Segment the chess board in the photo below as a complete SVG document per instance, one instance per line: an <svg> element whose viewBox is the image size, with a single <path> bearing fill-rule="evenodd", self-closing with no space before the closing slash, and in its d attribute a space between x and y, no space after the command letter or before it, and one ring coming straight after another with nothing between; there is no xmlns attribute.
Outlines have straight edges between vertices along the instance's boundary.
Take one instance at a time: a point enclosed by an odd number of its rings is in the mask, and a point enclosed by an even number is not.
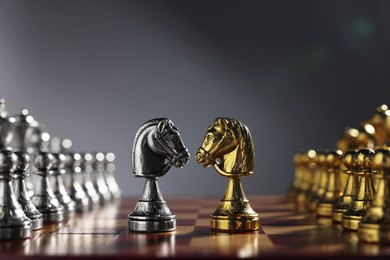
<svg viewBox="0 0 390 260"><path fill-rule="evenodd" d="M123 198L118 202L81 215L77 215L60 225L45 225L43 229L35 232L33 238L24 240L0 241L0 255L12 257L12 259L28 256L39 259L55 256L62 257L107 257L132 259L146 257L168 257L172 258L195 257L227 258L238 257L281 258L301 257L308 258L335 258L376 256L378 257L390 255L390 246L358 243L356 233L344 232L337 226L332 226L330 219L317 219L310 215L297 212L293 204L287 202L285 196L249 196L252 207L260 214L261 228L257 232L235 234L211 232L209 226L209 215L217 206L220 198L214 197L166 197L169 206L177 217L177 230L173 232L149 234L127 232L127 214L133 209L137 198Z"/></svg>

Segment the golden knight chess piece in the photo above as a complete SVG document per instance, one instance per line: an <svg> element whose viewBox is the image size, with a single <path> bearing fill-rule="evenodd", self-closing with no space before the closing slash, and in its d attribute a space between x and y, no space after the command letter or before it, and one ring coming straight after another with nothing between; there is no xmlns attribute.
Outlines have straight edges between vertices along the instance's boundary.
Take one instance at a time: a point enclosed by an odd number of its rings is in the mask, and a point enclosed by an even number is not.
<svg viewBox="0 0 390 260"><path fill-rule="evenodd" d="M336 222L341 222L342 220L343 213L347 211L350 206L352 199L355 195L357 190L358 181L358 177L355 173L357 170L357 151L351 150L345 153L343 158L343 162L346 167L346 170L344 170L344 174L348 176L344 189L343 193L336 202L333 206L332 219Z"/></svg>
<svg viewBox="0 0 390 260"><path fill-rule="evenodd" d="M343 215L341 224L343 228L349 230L357 230L360 222L366 214L369 209L370 205L373 200L375 196L375 190L372 179L372 175L373 171L372 166L372 160L374 156L374 151L371 149L366 148L358 150L357 156L357 169L356 173L359 177L359 184L355 195L347 211Z"/></svg>
<svg viewBox="0 0 390 260"><path fill-rule="evenodd" d="M375 177L378 181L376 189L376 195L368 211L362 220L359 225L358 232L359 241L374 243L380 242L380 224L384 222L386 212L385 195L385 181L384 177L385 171L389 171L390 167L390 151L388 147L384 148L379 148L375 150L375 154L373 158L373 168L377 173Z"/></svg>
<svg viewBox="0 0 390 260"><path fill-rule="evenodd" d="M363 125L371 125L373 128L375 133L374 135L375 145L378 146L382 146L386 144L387 143L390 136L390 112L387 105L383 104L383 105L378 106L374 115L368 120L364 122L363 121Z"/></svg>
<svg viewBox="0 0 390 260"><path fill-rule="evenodd" d="M250 132L246 126L237 120L229 118L216 118L208 130L201 146L196 155L196 161L206 167L213 165L217 172L221 175L228 178L228 183L225 192L225 196L220 202L219 206L211 215L210 226L213 231L232 232L241 232L254 231L259 229L260 224L258 215L251 207L245 195L240 181L240 177L253 175L254 165L254 147Z"/></svg>
<svg viewBox="0 0 390 260"><path fill-rule="evenodd" d="M340 177L340 169L342 162L342 150L336 150L334 151L329 151L326 156L326 161L325 163L327 167L327 182L325 191L323 195L319 200L317 205L316 212L317 215L323 217L332 217L332 208L334 203L336 202L340 195L340 186L339 184L340 180L339 175Z"/></svg>

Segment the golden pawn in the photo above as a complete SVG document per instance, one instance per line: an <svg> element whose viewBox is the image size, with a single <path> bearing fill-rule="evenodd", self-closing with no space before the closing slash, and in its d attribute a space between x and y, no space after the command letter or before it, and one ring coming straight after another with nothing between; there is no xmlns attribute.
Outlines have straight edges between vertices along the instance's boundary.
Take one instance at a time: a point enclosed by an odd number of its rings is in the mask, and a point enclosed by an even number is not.
<svg viewBox="0 0 390 260"><path fill-rule="evenodd" d="M339 177L340 173L340 169L342 162L342 156L343 154L341 150L337 150L331 151L326 155L327 177L327 183L325 192L322 197L318 202L316 210L316 214L321 217L332 217L332 208L334 203L336 202L340 195L339 185L340 179Z"/></svg>
<svg viewBox="0 0 390 260"><path fill-rule="evenodd" d="M308 191L308 193L306 203L306 208L310 209L311 205L311 203L315 200L317 196L317 192L319 188L320 183L321 175L320 173L322 169L319 166L319 153L317 152L313 159L312 168L312 175L310 187Z"/></svg>
<svg viewBox="0 0 390 260"><path fill-rule="evenodd" d="M303 155L304 157L304 152L300 151L295 154L294 155L293 159L295 167L294 177L293 182L291 186L288 191L288 197L289 201L295 202L296 198L301 186L303 175L304 167L302 162Z"/></svg>
<svg viewBox="0 0 390 260"><path fill-rule="evenodd" d="M208 130L201 146L196 155L197 162L203 164L204 168L212 165L220 175L228 178L228 183L225 192L225 196L220 202L219 207L210 215L210 226L213 231L232 232L243 232L254 231L260 228L259 216L251 207L245 195L240 181L240 177L245 176L252 176L254 167L254 148L252 139L248 128L243 124L237 120L229 118L216 118Z"/></svg>
<svg viewBox="0 0 390 260"><path fill-rule="evenodd" d="M326 163L326 157L328 152L326 151L320 151L318 154L318 159L317 164L318 170L317 174L319 174L319 181L318 188L315 192L315 194L314 198L311 202L310 209L311 211L316 212L317 205L320 199L324 196L326 189L328 178Z"/></svg>
<svg viewBox="0 0 390 260"><path fill-rule="evenodd" d="M315 167L314 160L316 153L314 150L308 150L306 153L302 154L301 160L302 166L302 172L300 185L297 191L296 202L297 204L304 205L308 198L309 192L311 186L312 180L312 173Z"/></svg>
<svg viewBox="0 0 390 260"><path fill-rule="evenodd" d="M385 214L383 222L380 225L380 235L379 239L381 243L390 243L390 190L390 155L388 152L383 158L383 162L382 167L384 175L384 183L385 189L384 187L385 193L384 203L385 207Z"/></svg>
<svg viewBox="0 0 390 260"><path fill-rule="evenodd" d="M342 220L343 213L347 211L350 206L353 197L357 193L358 178L356 174L357 168L357 151L351 150L344 154L343 161L346 168L344 172L348 177L344 188L343 195L341 195L337 201L333 206L332 217L333 221L337 222L341 222Z"/></svg>
<svg viewBox="0 0 390 260"><path fill-rule="evenodd" d="M373 201L367 213L362 220L359 225L358 232L358 236L360 241L369 242L375 242L375 243L380 241L380 225L384 220L386 208L385 199L385 188L384 171L390 169L390 150L387 148L380 148L375 150L375 154L373 158L373 168L376 172L375 177L378 181L377 186L375 199Z"/></svg>
<svg viewBox="0 0 390 260"><path fill-rule="evenodd" d="M357 230L360 222L367 212L370 206L371 201L373 201L375 194L375 189L373 185L372 176L372 159L374 155L374 150L366 148L364 149L360 149L357 154L357 164L358 170L356 173L360 178L358 187L355 195L348 210L343 214L342 223L341 223L343 228L349 230Z"/></svg>

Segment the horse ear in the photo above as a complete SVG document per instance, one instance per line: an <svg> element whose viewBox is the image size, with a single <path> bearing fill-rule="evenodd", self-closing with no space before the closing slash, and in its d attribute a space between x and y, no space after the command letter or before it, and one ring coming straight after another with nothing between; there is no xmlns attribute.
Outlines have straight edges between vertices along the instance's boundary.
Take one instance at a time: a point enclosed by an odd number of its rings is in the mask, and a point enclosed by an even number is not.
<svg viewBox="0 0 390 260"><path fill-rule="evenodd" d="M168 122L166 121L168 120L162 120L158 123L157 127L157 131L158 133L162 133L166 127Z"/></svg>

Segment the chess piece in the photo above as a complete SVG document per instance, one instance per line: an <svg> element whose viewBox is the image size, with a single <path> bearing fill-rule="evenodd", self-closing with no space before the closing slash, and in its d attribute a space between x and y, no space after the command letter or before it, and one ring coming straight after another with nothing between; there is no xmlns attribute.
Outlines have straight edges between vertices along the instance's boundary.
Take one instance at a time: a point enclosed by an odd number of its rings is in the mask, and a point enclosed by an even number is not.
<svg viewBox="0 0 390 260"><path fill-rule="evenodd" d="M312 181L311 181L305 205L305 211L311 210L311 205L313 202L317 197L317 193L320 185L321 179L321 172L322 170L320 166L319 159L321 152L322 151L318 151L313 158L312 169L311 171L312 177L311 176Z"/></svg>
<svg viewBox="0 0 390 260"><path fill-rule="evenodd" d="M187 164L190 156L183 143L177 128L168 118L153 119L143 124L138 130L134 140L132 152L132 169L135 177L141 177L146 179L142 196L138 201L133 211L128 216L128 228L131 231L146 232L162 232L175 230L176 226L176 217L169 209L160 192L158 184L158 178L164 176L173 166L180 168Z"/></svg>
<svg viewBox="0 0 390 260"><path fill-rule="evenodd" d="M53 159L53 163L52 167L54 178L55 176L54 188L53 190L56 197L60 203L64 208L65 212L65 216L68 218L74 215L75 214L76 206L75 202L69 196L65 186L63 178L62 178L65 173L65 169L66 157L64 154L60 153L52 153L54 158Z"/></svg>
<svg viewBox="0 0 390 260"><path fill-rule="evenodd" d="M336 150L334 151L329 151L326 156L326 160L325 164L327 167L327 182L325 191L323 195L319 200L317 205L316 212L317 215L323 217L332 217L332 209L333 205L340 196L339 183L340 168L342 163L342 150Z"/></svg>
<svg viewBox="0 0 390 260"><path fill-rule="evenodd" d="M7 112L5 110L5 100L2 98L0 98L0 150L7 149L11 142L13 137L15 119L13 117L9 117L7 116Z"/></svg>
<svg viewBox="0 0 390 260"><path fill-rule="evenodd" d="M343 195L341 195L333 207L332 216L333 221L337 222L341 222L342 220L343 213L347 211L350 206L353 198L357 192L358 178L356 173L357 169L357 151L351 150L345 153L343 157L343 162L347 169L343 171L348 177L344 188Z"/></svg>
<svg viewBox="0 0 390 260"><path fill-rule="evenodd" d="M344 132L337 142L336 145L337 149L341 150L344 152L351 150L355 150L365 148L374 148L375 144L375 130L373 126L369 124L364 124L357 129L355 128L345 128Z"/></svg>
<svg viewBox="0 0 390 260"><path fill-rule="evenodd" d="M326 163L326 159L328 152L329 151L318 151L318 159L316 164L318 168L318 170L317 174L319 174L318 188L309 208L310 208L311 211L316 212L318 201L323 197L325 193L328 180L328 177Z"/></svg>
<svg viewBox="0 0 390 260"><path fill-rule="evenodd" d="M385 199L384 197L385 213L384 218L382 222L380 223L379 232L379 239L380 243L384 243L389 244L390 242L390 188L390 155L386 152L383 157L381 167L383 171L384 177L384 187L385 185L384 191ZM378 160L376 160L375 165L379 165L379 158L374 158Z"/></svg>
<svg viewBox="0 0 390 260"><path fill-rule="evenodd" d="M94 174L94 184L95 188L98 192L100 199L100 200L103 205L112 199L112 196L104 177L105 165L105 157L103 153L97 153L93 154L93 168L91 168L91 170Z"/></svg>
<svg viewBox="0 0 390 260"><path fill-rule="evenodd" d="M375 146L381 146L385 145L388 141L390 137L390 136L388 136L390 128L389 129L390 123L390 111L388 110L388 106L384 104L378 106L375 113L368 121L362 123L364 124L371 125L374 129L374 136Z"/></svg>
<svg viewBox="0 0 390 260"><path fill-rule="evenodd" d="M385 171L390 171L390 151L388 147L386 148L382 148L376 149L372 164L373 168L377 173L375 176L378 180L376 195L370 206L368 211L362 220L359 225L358 232L359 241L370 242L370 243L375 242L375 243L380 242L380 225L385 221L386 207L387 206L385 202L386 201L385 188L385 181L384 177Z"/></svg>
<svg viewBox="0 0 390 260"><path fill-rule="evenodd" d="M228 182L224 198L220 201L220 205L211 215L210 226L213 231L238 232L253 231L259 229L260 224L258 215L251 207L245 195L241 184L240 177L253 175L254 165L254 145L248 128L243 124L237 120L229 118L216 118L208 129L202 144L197 153L196 158L197 162L206 167L213 165L217 172L221 175L228 178Z"/></svg>
<svg viewBox="0 0 390 260"><path fill-rule="evenodd" d="M92 163L93 157L91 153L81 153L81 161L80 165L81 171L81 175L83 180L82 182L83 188L89 199L91 207L98 204L100 200L99 195L93 184L91 175L93 170L92 167Z"/></svg>
<svg viewBox="0 0 390 260"><path fill-rule="evenodd" d="M373 171L372 168L372 159L374 155L374 151L371 149L365 148L358 150L357 156L357 164L358 170L356 173L360 178L358 187L355 195L347 211L343 215L341 224L344 229L357 231L359 223L366 214L370 206L371 201L375 198L375 189L373 185L372 176Z"/></svg>
<svg viewBox="0 0 390 260"><path fill-rule="evenodd" d="M30 113L28 109L22 109L14 116L15 122L15 150L23 152L28 153L31 158L36 153L41 150L43 144L47 142L50 138L50 136L44 129L43 125L39 124L33 117ZM28 196L32 197L34 194L34 187L32 177L34 176L31 176L25 179ZM32 173L34 165L28 170Z"/></svg>
<svg viewBox="0 0 390 260"><path fill-rule="evenodd" d="M36 154L34 160L34 164L37 170L35 173L38 178L38 180L32 200L35 205L39 211L43 214L43 218L44 222L60 222L64 220L64 207L60 203L54 194L52 189L50 179L49 181L49 176L53 174L53 164L54 158L53 154L45 152L40 152Z"/></svg>
<svg viewBox="0 0 390 260"><path fill-rule="evenodd" d="M83 188L81 184L82 179L80 166L81 162L81 155L78 153L74 153L69 152L65 153L66 158L65 167L67 173L70 177L70 189L69 194L71 198L76 204L76 212L85 212L89 210L91 206L88 197Z"/></svg>
<svg viewBox="0 0 390 260"><path fill-rule="evenodd" d="M110 152L104 154L104 169L103 173L105 181L113 199L119 199L121 195L121 191L118 184L117 183L114 176L115 169L115 165L114 163L115 157L114 153Z"/></svg>
<svg viewBox="0 0 390 260"><path fill-rule="evenodd" d="M297 191L296 199L295 200L297 204L302 204L304 208L305 206L303 205L307 202L310 191L313 181L313 175L314 167L316 166L314 162L314 159L316 155L316 151L312 150L308 150L308 151L302 154L300 159L302 164L301 169L301 181L299 187Z"/></svg>
<svg viewBox="0 0 390 260"><path fill-rule="evenodd" d="M0 167L1 185L3 196L0 196L0 239L18 239L27 238L31 237L32 233L32 224L31 220L27 218L21 206L18 202L13 189L11 181L12 179L12 172L15 168L17 159L17 156L12 152L8 150L0 150Z"/></svg>
<svg viewBox="0 0 390 260"><path fill-rule="evenodd" d="M14 173L14 188L16 197L22 208L27 217L32 221L32 226L33 230L41 229L43 225L43 215L38 211L28 195L25 183L25 179L29 176L30 173L26 171L28 169L30 162L30 158L26 153L20 152L15 152L16 158L17 156L16 167Z"/></svg>
<svg viewBox="0 0 390 260"><path fill-rule="evenodd" d="M302 157L304 152L300 151L300 152L295 153L293 159L295 167L294 177L293 182L288 192L288 197L290 201L295 201L299 190L301 185L302 179L302 173L303 169L302 164Z"/></svg>

